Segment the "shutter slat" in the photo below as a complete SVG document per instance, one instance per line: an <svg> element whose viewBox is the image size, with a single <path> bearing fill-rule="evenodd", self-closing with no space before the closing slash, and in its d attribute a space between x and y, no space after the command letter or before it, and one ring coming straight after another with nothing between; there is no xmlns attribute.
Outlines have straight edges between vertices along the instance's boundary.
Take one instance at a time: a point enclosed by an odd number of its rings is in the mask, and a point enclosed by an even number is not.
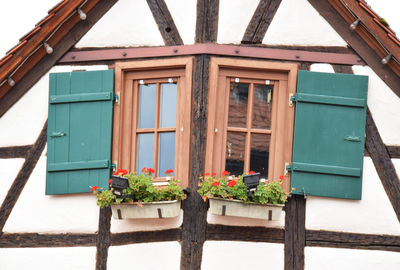
<svg viewBox="0 0 400 270"><path fill-rule="evenodd" d="M317 173L332 174L348 176L353 176L357 177L361 176L361 170L360 168L356 168L337 166L332 166L316 164L293 162L291 168L292 171L296 171L309 172Z"/></svg>
<svg viewBox="0 0 400 270"><path fill-rule="evenodd" d="M306 94L300 93L296 95L296 102L303 102L318 103L323 104L340 105L344 106L361 107L365 107L366 105L366 99L350 98L333 96Z"/></svg>
<svg viewBox="0 0 400 270"><path fill-rule="evenodd" d="M50 96L50 104L69 103L78 102L99 101L103 101L112 100L113 98L113 93L111 92L107 92L105 93L101 93L81 94L61 95L54 95Z"/></svg>
<svg viewBox="0 0 400 270"><path fill-rule="evenodd" d="M78 170L89 169L110 168L110 164L109 160L95 160L97 161L78 162L74 162L54 163L49 163L47 167L47 169L49 172Z"/></svg>

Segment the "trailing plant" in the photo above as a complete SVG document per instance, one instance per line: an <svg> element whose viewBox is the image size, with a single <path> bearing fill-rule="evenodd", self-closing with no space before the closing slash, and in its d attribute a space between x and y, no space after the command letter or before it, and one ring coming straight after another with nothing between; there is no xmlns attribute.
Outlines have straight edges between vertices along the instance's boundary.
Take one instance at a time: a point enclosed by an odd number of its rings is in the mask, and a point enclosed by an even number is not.
<svg viewBox="0 0 400 270"><path fill-rule="evenodd" d="M170 177L170 179L165 186L155 186L153 176L154 170L150 168L143 168L142 172L139 174L135 172L129 173L125 170L119 170L113 175L122 176L128 179L129 186L122 190L122 196L116 195L112 186L112 179L109 180L109 190L104 190L96 186L90 188L92 193L96 194L97 200L97 204L101 207L106 207L113 204L138 202L138 206L140 206L144 203L159 201L163 201L182 200L186 198L186 194L184 193L182 188L179 184L179 180L175 180ZM174 171L171 170L167 170L167 176Z"/></svg>
<svg viewBox="0 0 400 270"><path fill-rule="evenodd" d="M202 197L205 202L209 198L220 198L234 200L232 199L240 200L246 203L252 202L260 204L284 204L287 200L287 195L281 186L284 177L280 175L280 181L271 181L266 183L260 182L253 194L248 192L246 185L243 181L243 176L247 174L236 176L229 176L229 172L224 171L221 177L217 178L215 173L211 174L207 173L200 177L198 183L198 192ZM254 173L253 171L248 174Z"/></svg>

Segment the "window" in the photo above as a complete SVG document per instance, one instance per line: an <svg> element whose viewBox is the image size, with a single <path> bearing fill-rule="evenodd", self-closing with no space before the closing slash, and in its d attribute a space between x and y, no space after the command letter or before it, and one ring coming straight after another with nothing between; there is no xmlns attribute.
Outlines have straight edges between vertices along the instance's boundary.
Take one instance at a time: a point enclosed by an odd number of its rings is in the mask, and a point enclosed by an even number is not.
<svg viewBox="0 0 400 270"><path fill-rule="evenodd" d="M118 168L123 168L129 171L141 171L142 167L155 168L155 177L161 181L165 179L165 171L173 168L176 178L181 180L184 186L188 183L189 157L191 101L191 72L192 58L179 58L181 59L158 60L116 63L116 88L119 95L119 101L114 107L113 146L112 159Z"/></svg>
<svg viewBox="0 0 400 270"><path fill-rule="evenodd" d="M296 81L297 65L256 61L224 59L220 58L212 58L210 66L210 84L208 106L208 122L205 171L219 173L226 170L235 175L253 171L260 172L262 177L270 179L279 179L279 175L283 175L285 168L285 162L291 162L291 156L294 115L294 108L289 106L289 94L294 94ZM285 190L289 189L289 181L285 181Z"/></svg>

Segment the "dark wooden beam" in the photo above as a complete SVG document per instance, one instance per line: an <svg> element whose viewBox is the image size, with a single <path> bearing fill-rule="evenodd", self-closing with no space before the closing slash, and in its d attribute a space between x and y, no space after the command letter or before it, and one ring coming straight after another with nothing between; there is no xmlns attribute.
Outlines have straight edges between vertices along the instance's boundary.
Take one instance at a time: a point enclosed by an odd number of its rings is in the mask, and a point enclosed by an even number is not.
<svg viewBox="0 0 400 270"><path fill-rule="evenodd" d="M111 207L106 207L104 208L100 208L99 215L99 225L97 242L96 247L97 247L96 258L96 270L107 270L108 249L111 243L110 229L111 223Z"/></svg>
<svg viewBox="0 0 400 270"><path fill-rule="evenodd" d="M22 191L32 172L35 167L46 144L47 134L47 120L39 136L28 155L27 155L24 163L22 167L18 173L5 198L0 208L0 234L2 234L4 226Z"/></svg>
<svg viewBox="0 0 400 270"><path fill-rule="evenodd" d="M358 34L350 30L349 25L350 25L329 2L332 2L328 0L323 1L319 0L308 0L311 4L320 14L337 32L357 53L374 71L392 90L397 95L400 97L400 77L387 65L383 65L381 62L382 57L377 55L376 51L369 46L366 41L361 38ZM344 10L345 8L339 1L334 5L341 5L341 9ZM342 12L348 12L347 10Z"/></svg>
<svg viewBox="0 0 400 270"><path fill-rule="evenodd" d="M400 146L394 145L386 145L386 147L388 151L391 158L400 158Z"/></svg>
<svg viewBox="0 0 400 270"><path fill-rule="evenodd" d="M82 20L77 24L63 37L62 41L53 48L53 53L47 55L42 59L20 80L13 87L4 97L0 99L0 117L20 99L42 76L46 74L69 49L74 46L89 29L113 6L118 0L108 0L106 1L100 1L87 15L87 19L83 21Z"/></svg>
<svg viewBox="0 0 400 270"><path fill-rule="evenodd" d="M26 145L22 146L18 146L4 147L0 147L0 157L1 159L16 158L25 158L32 147L32 145Z"/></svg>
<svg viewBox="0 0 400 270"><path fill-rule="evenodd" d="M306 201L303 196L293 195L288 201L285 206L285 245L284 250L285 258L284 264L285 270L299 270L304 269L304 248L306 244L305 218L306 214Z"/></svg>
<svg viewBox="0 0 400 270"><path fill-rule="evenodd" d="M260 1L247 27L244 35L241 42L243 44L261 44L269 26L271 23L276 12L277 11L282 0L260 0Z"/></svg>
<svg viewBox="0 0 400 270"><path fill-rule="evenodd" d="M0 248L24 248L31 247L29 248L46 247L67 247L90 246L95 246L97 241L97 234L49 234L27 233L4 233L0 238Z"/></svg>
<svg viewBox="0 0 400 270"><path fill-rule="evenodd" d="M193 93L192 98L192 118L190 160L190 169L189 194L183 205L184 212L182 229L181 252L181 270L201 269L202 253L203 245L206 239L207 219L207 206L197 192L198 186L198 178L201 173L204 173L204 165L207 119L207 105L209 70L210 57L208 55L196 56L196 58Z"/></svg>
<svg viewBox="0 0 400 270"><path fill-rule="evenodd" d="M255 227L228 226L223 225L219 225L209 224L207 227L207 240L228 241L238 241L259 242L280 243L284 243L285 235L284 229L277 228Z"/></svg>
<svg viewBox="0 0 400 270"><path fill-rule="evenodd" d="M344 65L334 64L332 66L335 72L336 73L353 74L353 71L352 66L348 65Z"/></svg>
<svg viewBox="0 0 400 270"><path fill-rule="evenodd" d="M363 234L352 233L338 232L328 231L306 230L306 245L314 247L322 247L345 248L356 249L379 250L400 252L400 236L379 235Z"/></svg>
<svg viewBox="0 0 400 270"><path fill-rule="evenodd" d="M164 41L165 45L169 46L174 45L183 45L183 42L180 36L177 28L170 13L166 4L164 0L146 0L149 6L158 27Z"/></svg>
<svg viewBox="0 0 400 270"><path fill-rule="evenodd" d="M218 25L219 5L219 0L197 0L197 16L196 23L195 42L198 43L217 42Z"/></svg>
<svg viewBox="0 0 400 270"><path fill-rule="evenodd" d="M367 112L366 131L366 139L365 144L368 151L384 188L389 199L396 214L400 223L400 181L395 168L391 160L391 158L387 149L383 143L377 128L370 112L368 108Z"/></svg>
<svg viewBox="0 0 400 270"><path fill-rule="evenodd" d="M131 244L142 243L158 242L169 241L181 241L181 231L180 227L175 229L171 229L158 231L141 231L137 232L117 233L111 234L111 245L114 246Z"/></svg>

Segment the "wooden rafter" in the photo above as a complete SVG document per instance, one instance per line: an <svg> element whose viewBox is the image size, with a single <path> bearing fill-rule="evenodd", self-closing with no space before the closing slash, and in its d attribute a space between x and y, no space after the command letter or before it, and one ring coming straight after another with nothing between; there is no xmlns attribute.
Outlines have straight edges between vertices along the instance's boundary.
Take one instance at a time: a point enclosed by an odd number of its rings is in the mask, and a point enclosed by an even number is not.
<svg viewBox="0 0 400 270"><path fill-rule="evenodd" d="M219 5L219 0L197 0L197 13L196 26L195 39L196 43L200 43L215 42L217 41L218 25Z"/></svg>
<svg viewBox="0 0 400 270"><path fill-rule="evenodd" d="M243 44L261 44L264 37L267 31L269 26L271 23L276 12L277 11L282 0L260 0L260 1L247 27L244 35L241 42Z"/></svg>
<svg viewBox="0 0 400 270"><path fill-rule="evenodd" d="M149 6L164 41L165 45L169 46L174 45L183 45L183 42L179 34L179 32L175 24L166 4L164 0L146 0Z"/></svg>

